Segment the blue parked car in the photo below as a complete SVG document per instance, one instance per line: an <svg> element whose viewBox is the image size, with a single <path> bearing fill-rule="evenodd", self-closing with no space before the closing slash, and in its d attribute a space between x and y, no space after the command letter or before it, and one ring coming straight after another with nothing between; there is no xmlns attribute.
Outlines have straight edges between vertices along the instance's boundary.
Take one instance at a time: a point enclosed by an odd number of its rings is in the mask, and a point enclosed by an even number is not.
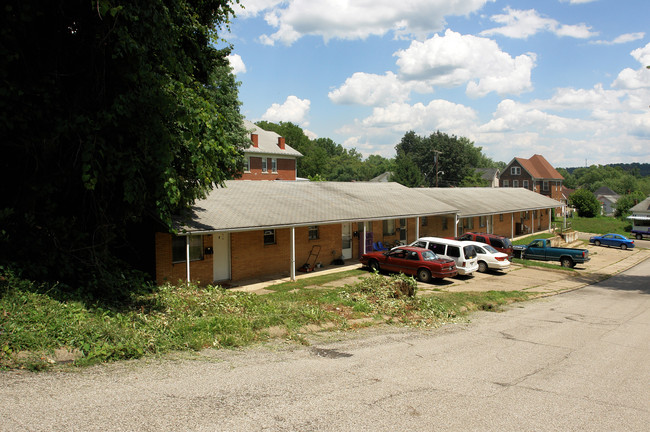
<svg viewBox="0 0 650 432"><path fill-rule="evenodd" d="M626 238L622 235L610 233L611 234L600 235L602 236L594 236L589 239L589 242L597 246L601 245L611 247L609 246L619 247L623 250L630 248L634 248L634 241Z"/></svg>

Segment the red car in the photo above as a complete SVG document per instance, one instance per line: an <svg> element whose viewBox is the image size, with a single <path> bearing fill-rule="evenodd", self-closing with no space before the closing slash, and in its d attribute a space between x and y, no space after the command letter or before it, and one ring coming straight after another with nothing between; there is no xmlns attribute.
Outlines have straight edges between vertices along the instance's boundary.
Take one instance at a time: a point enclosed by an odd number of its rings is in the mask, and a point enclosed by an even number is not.
<svg viewBox="0 0 650 432"><path fill-rule="evenodd" d="M399 272L410 275L415 276L423 282L429 282L434 278L439 278L452 277L457 275L457 270L454 260L440 258L433 252L427 249L417 247L403 246L387 251L370 252L362 255L360 261L364 266L368 266L371 270L376 271L385 270L383 271Z"/></svg>

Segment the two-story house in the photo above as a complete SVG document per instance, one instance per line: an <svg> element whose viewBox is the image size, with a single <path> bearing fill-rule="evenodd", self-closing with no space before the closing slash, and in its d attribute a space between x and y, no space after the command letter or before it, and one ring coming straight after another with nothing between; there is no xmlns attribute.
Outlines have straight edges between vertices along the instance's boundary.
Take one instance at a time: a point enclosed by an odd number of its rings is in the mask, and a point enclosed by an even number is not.
<svg viewBox="0 0 650 432"><path fill-rule="evenodd" d="M285 138L272 131L267 131L257 126L248 120L244 120L244 126L249 133L252 145L244 151L246 159L243 173L240 180L296 180L297 176L297 158L303 155L285 143Z"/></svg>
<svg viewBox="0 0 650 432"><path fill-rule="evenodd" d="M515 157L506 167L501 174L500 181L500 187L524 188L556 200L562 202L563 194L562 188L563 176L541 155L535 154L529 159ZM558 216L562 214L562 207L557 207L554 213ZM526 226L522 220L522 227Z"/></svg>
<svg viewBox="0 0 650 432"><path fill-rule="evenodd" d="M560 201L562 197L562 186L563 176L542 156L537 154L528 159L515 157L506 167L501 174L500 183L500 187L522 187Z"/></svg>

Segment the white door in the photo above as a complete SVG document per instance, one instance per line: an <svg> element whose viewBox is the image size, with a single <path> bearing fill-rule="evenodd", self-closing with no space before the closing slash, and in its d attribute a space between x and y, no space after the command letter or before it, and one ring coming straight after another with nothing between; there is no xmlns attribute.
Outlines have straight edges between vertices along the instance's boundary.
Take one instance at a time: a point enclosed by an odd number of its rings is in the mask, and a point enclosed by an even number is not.
<svg viewBox="0 0 650 432"><path fill-rule="evenodd" d="M215 233L213 236L213 281L222 281L231 279L230 266L230 233Z"/></svg>
<svg viewBox="0 0 650 432"><path fill-rule="evenodd" d="M343 223L342 226L342 256L343 260L352 258L352 238L351 223Z"/></svg>

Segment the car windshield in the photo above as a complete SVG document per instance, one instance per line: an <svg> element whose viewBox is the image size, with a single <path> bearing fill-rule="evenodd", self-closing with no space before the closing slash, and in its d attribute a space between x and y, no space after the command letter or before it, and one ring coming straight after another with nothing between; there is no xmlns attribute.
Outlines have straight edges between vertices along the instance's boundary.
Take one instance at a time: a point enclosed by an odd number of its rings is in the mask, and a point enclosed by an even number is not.
<svg viewBox="0 0 650 432"><path fill-rule="evenodd" d="M512 243L511 243L510 239L506 238L503 239L504 247L506 248L510 248L512 247Z"/></svg>
<svg viewBox="0 0 650 432"><path fill-rule="evenodd" d="M430 261L435 260L439 258L435 253L429 250L425 250L427 251L422 251L421 255L423 260L428 261Z"/></svg>
<svg viewBox="0 0 650 432"><path fill-rule="evenodd" d="M482 248L486 250L489 253L494 254L499 252L496 249L489 245L482 245Z"/></svg>

